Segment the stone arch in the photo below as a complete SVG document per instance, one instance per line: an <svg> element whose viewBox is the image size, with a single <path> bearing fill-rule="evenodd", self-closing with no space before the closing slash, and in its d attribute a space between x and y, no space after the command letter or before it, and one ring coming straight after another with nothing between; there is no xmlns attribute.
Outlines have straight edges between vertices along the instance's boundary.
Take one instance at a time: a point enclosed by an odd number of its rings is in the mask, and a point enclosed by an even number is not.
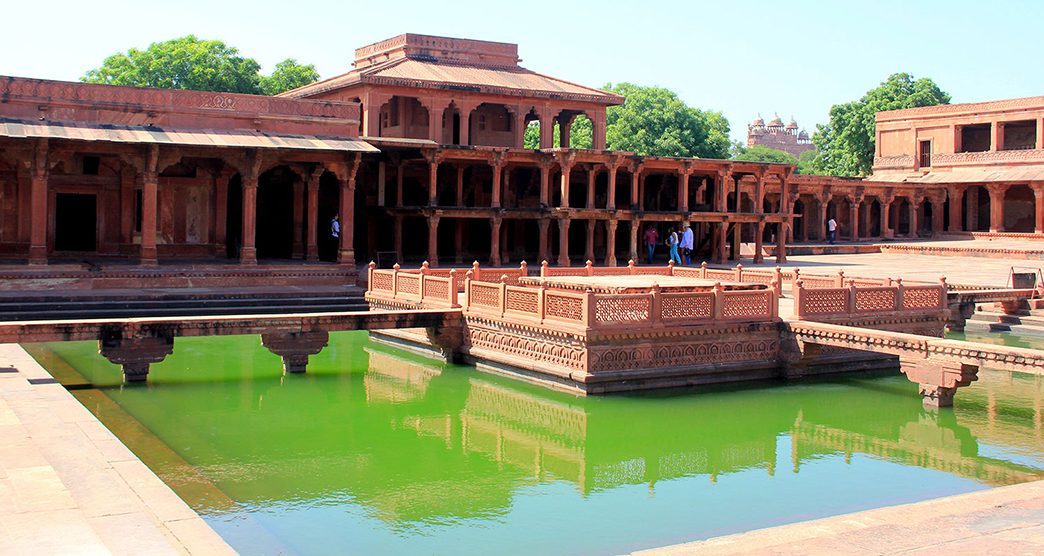
<svg viewBox="0 0 1044 556"><path fill-rule="evenodd" d="M379 116L379 123L380 137L396 137L420 139L428 139L429 112L416 97L395 95L380 107Z"/></svg>
<svg viewBox="0 0 1044 556"><path fill-rule="evenodd" d="M304 199L295 199L295 183L303 178L287 165L278 165L259 175L256 205L256 223L255 242L258 258L279 259L290 259L293 255L293 243L295 234L294 211L295 203L302 203Z"/></svg>
<svg viewBox="0 0 1044 556"><path fill-rule="evenodd" d="M513 147L515 140L514 117L504 104L490 103L482 103L471 112L469 125L471 144L490 146Z"/></svg>
<svg viewBox="0 0 1044 556"><path fill-rule="evenodd" d="M973 185L968 187L962 199L962 216L964 224L963 229L967 231L989 231L990 227L990 200L988 191L984 186L978 185Z"/></svg>

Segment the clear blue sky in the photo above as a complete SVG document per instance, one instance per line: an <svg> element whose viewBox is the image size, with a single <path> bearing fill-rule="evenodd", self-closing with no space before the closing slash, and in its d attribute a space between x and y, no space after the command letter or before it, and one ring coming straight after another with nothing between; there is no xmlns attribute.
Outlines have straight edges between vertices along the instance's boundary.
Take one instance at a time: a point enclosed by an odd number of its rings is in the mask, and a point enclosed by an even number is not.
<svg viewBox="0 0 1044 556"><path fill-rule="evenodd" d="M816 123L827 122L830 105L855 99L893 73L903 71L932 78L958 102L1044 95L1044 79L1040 59L1044 1L880 0L862 2L806 1L680 2L634 1L579 2L531 0L523 2L458 1L262 1L182 0L162 2L100 1L7 2L3 9L6 25L0 37L0 74L74 81L113 53L188 34L222 40L265 65L265 72L287 56L315 65L323 78L349 71L355 48L405 32L516 42L525 67L590 86L623 81L673 88L691 106L722 111L731 122L733 139L745 139L746 123L759 112L768 120L775 111L785 120L792 116L811 133Z"/></svg>

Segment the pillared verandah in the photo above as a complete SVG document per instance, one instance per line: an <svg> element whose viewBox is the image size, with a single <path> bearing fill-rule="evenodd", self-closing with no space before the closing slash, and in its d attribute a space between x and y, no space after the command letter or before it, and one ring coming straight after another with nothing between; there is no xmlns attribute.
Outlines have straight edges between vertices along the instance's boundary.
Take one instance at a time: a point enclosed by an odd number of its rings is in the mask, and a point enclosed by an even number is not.
<svg viewBox="0 0 1044 556"><path fill-rule="evenodd" d="M612 265L637 255L640 229L690 224L696 235L696 256L719 262L739 258L741 241L753 243L755 261L761 262L764 243L774 243L781 261L788 241L823 240L827 218L836 218L846 239L934 236L944 232L1044 233L1044 97L910 109L878 114L876 172L866 180L794 175L792 166L703 159L650 157L605 150L606 107L625 102L621 97L521 68L516 45L407 34L358 49L353 71L274 97L107 86L9 77L0 79L0 253L34 265L73 258L128 260L145 266L176 262L338 261L351 274L357 261L392 251L399 260L485 260L495 264L546 259L566 266L579 259ZM592 150L569 149L571 123L582 114L593 122ZM540 125L541 150L522 149L522 135L527 125ZM329 238L328 223L338 213L345 226L338 243ZM552 148L556 122L563 148Z"/></svg>

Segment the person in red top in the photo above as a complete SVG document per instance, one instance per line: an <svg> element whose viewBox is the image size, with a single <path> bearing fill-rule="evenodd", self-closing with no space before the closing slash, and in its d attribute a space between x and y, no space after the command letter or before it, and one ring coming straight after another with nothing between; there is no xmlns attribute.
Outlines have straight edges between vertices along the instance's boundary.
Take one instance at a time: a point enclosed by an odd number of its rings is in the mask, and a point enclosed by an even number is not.
<svg viewBox="0 0 1044 556"><path fill-rule="evenodd" d="M648 225L644 234L647 251L647 264L653 264L656 245L657 245L659 236L657 230L652 225Z"/></svg>

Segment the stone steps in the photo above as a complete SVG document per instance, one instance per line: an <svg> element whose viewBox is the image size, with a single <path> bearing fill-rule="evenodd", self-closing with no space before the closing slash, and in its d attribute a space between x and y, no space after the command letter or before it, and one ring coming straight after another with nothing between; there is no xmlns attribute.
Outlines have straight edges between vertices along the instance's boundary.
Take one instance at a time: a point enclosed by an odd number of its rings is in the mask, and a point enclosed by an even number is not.
<svg viewBox="0 0 1044 556"><path fill-rule="evenodd" d="M977 311L965 324L965 332L1010 332L1020 335L1044 337L1044 313L1030 314L1039 311L1035 309L1031 311L1024 311L1028 314L1010 314L988 311Z"/></svg>

